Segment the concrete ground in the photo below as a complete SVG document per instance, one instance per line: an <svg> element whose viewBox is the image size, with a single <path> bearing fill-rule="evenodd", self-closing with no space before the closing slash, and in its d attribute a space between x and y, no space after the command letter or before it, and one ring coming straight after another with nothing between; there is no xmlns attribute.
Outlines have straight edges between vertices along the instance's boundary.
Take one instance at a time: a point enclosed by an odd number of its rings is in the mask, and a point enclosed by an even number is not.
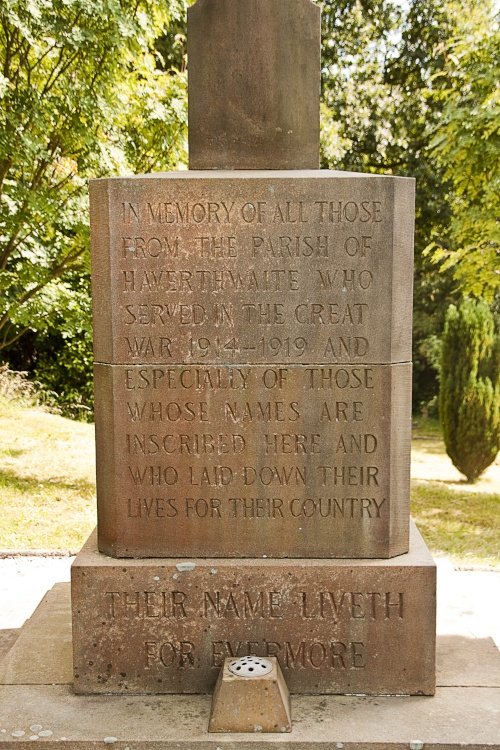
<svg viewBox="0 0 500 750"><path fill-rule="evenodd" d="M492 637L500 649L500 570L458 569L448 558L437 559L438 570L438 607L437 630L438 635L452 634L478 638ZM58 557L28 556L0 558L0 630L19 628L32 613L43 596L56 582L69 581L72 557Z"/></svg>

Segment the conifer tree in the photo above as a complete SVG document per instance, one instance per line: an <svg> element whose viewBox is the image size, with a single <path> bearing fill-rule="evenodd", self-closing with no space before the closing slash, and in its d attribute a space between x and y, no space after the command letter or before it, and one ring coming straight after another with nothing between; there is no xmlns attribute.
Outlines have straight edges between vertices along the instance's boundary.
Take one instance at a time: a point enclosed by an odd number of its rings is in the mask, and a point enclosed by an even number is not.
<svg viewBox="0 0 500 750"><path fill-rule="evenodd" d="M456 468L472 482L493 462L500 448L500 338L495 328L494 318L486 302L465 298L458 307L451 305L447 313L444 332L441 364L440 413L446 450Z"/></svg>

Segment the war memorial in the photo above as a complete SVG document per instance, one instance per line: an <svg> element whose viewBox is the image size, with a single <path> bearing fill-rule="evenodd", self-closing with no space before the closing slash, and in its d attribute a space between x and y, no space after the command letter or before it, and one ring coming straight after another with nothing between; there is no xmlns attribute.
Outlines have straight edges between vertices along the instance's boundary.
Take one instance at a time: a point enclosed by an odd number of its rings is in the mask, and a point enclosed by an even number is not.
<svg viewBox="0 0 500 750"><path fill-rule="evenodd" d="M90 184L94 333L98 527L73 564L71 588L72 668L59 689L70 715L91 710L106 737L121 749L265 747L271 740L292 748L341 747L451 747L446 729L465 709L474 712L490 685L447 682L436 692L436 567L410 515L411 352L414 179L319 170L320 9L309 0L198 0L188 13L190 170L95 180ZM256 724L254 734L207 734L210 697L227 660L250 656L272 659L292 696L292 725L280 737ZM429 715L440 716L435 741L422 744ZM67 737L57 747L97 747L87 730L76 745ZM52 591L52 604L69 628L68 605ZM7 680L23 673L20 653L7 663ZM448 664L456 663L456 652L448 650Z"/></svg>

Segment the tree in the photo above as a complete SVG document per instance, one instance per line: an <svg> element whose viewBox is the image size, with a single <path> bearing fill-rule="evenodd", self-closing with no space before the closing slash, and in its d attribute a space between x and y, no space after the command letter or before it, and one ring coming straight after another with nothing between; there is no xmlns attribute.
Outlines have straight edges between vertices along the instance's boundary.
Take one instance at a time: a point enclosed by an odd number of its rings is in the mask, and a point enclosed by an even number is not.
<svg viewBox="0 0 500 750"><path fill-rule="evenodd" d="M458 470L466 476L469 481L475 481L494 460L500 448L500 338L491 311L485 302L466 298L458 307L451 305L447 313L442 348L440 400L440 416L447 453Z"/></svg>
<svg viewBox="0 0 500 750"><path fill-rule="evenodd" d="M444 237L434 228L433 239L434 258L444 270L451 269L461 290L491 302L500 289L500 158L500 91L498 83L500 71L500 35L498 17L494 15L493 4L490 0L456 0L449 5L460 21L460 27L444 48L446 59L444 69L435 77L441 82L432 95L442 111L434 130L431 145L434 157L450 187L451 225L448 236Z"/></svg>
<svg viewBox="0 0 500 750"><path fill-rule="evenodd" d="M385 0L344 0L340 2L325 2L323 10L323 101L322 162L325 166L415 177L416 181L416 220L413 349L414 373L414 409L420 408L433 401L438 391L437 372L429 353L434 351L436 338L441 335L447 305L454 299L451 269L436 273L436 267L424 252L434 233L446 239L450 222L449 185L430 148L433 128L439 120L441 104L430 95L431 90L445 84L435 75L445 67L445 43L455 32L457 20L441 0L411 0L404 11L402 4Z"/></svg>
<svg viewBox="0 0 500 750"><path fill-rule="evenodd" d="M68 336L82 327L79 305L75 304L78 279L88 280L88 228L86 179L121 172L173 167L184 157L186 122L184 73L160 69L154 42L185 9L185 0L164 3L148 0L2 0L0 14L0 351L8 349L29 330L46 331L58 327Z"/></svg>

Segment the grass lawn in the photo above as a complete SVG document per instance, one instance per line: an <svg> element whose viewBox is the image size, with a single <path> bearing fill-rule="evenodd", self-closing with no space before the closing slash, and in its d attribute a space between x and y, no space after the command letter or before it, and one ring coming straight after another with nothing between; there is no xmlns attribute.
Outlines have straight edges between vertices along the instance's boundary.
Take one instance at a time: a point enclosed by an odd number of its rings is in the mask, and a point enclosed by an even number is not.
<svg viewBox="0 0 500 750"><path fill-rule="evenodd" d="M453 465L446 454L438 425L434 422L423 422L416 425L413 431L412 454L412 513L433 554L445 554L464 564L476 564L500 566L500 453L496 463L487 470L475 484L469 484Z"/></svg>
<svg viewBox="0 0 500 750"><path fill-rule="evenodd" d="M2 512L0 516L0 549L31 549L78 550L96 523L93 429L93 425L73 421L38 409L21 407L1 399L0 404L0 495Z"/></svg>
<svg viewBox="0 0 500 750"><path fill-rule="evenodd" d="M2 512L0 518L0 550L34 549L78 550L96 523L93 426L0 399L0 487ZM453 466L445 453L439 429L434 422L416 424L412 448L412 513L433 553L445 554L462 563L500 566L500 463L491 467L475 485L467 484Z"/></svg>

